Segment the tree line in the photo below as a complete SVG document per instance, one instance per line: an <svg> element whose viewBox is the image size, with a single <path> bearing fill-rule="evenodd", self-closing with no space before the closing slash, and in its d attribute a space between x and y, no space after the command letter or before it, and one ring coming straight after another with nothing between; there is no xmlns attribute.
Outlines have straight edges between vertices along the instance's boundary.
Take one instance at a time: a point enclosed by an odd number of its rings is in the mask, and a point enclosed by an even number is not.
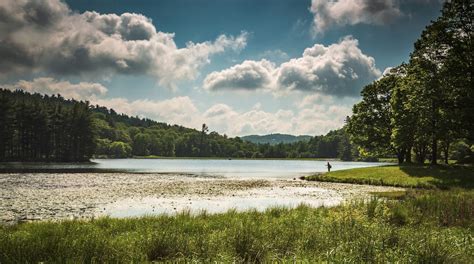
<svg viewBox="0 0 474 264"><path fill-rule="evenodd" d="M189 157L214 157L237 158L342 158L350 161L358 156L354 155L355 147L350 143L348 134L342 129L331 131L326 135L313 137L308 141L303 141L292 143L282 143L274 145L268 144L256 144L237 137L229 137L213 131L209 132L207 125L203 124L200 130L191 129L176 125L171 125L147 119L142 119L117 113L112 109L99 106L92 107L95 126L97 130L97 145L96 156L101 157L123 158L135 156Z"/></svg>
<svg viewBox="0 0 474 264"><path fill-rule="evenodd" d="M348 161L357 158L357 154L344 128L330 132L326 135L312 137L309 141L275 144L256 144L237 137L230 137L211 131L204 123L201 130L192 129L177 125L171 125L144 118L132 117L101 106L93 106L86 102L65 99L59 95L50 96L30 93L21 90L13 91L0 89L0 161L59 161L63 162L86 161L93 157L114 158L124 158L136 156L189 157L261 158L340 158Z"/></svg>
<svg viewBox="0 0 474 264"><path fill-rule="evenodd" d="M348 120L347 125L351 140L358 146L361 153L377 156L395 155L400 163L416 161L421 164L428 160L435 165L441 158L446 164L451 157L461 161L472 162L472 145L474 138L474 86L472 79L474 68L473 62L474 50L473 34L474 2L467 0L453 0L444 2L441 16L425 28L420 37L415 43L409 62L394 68L380 79L366 86L362 91L362 101L353 107L353 115Z"/></svg>
<svg viewBox="0 0 474 264"><path fill-rule="evenodd" d="M95 149L95 137L92 119L92 115L87 102L81 102L73 100L66 100L60 96L51 96L36 94L31 94L21 91L12 91L0 89L0 161L88 161L92 156Z"/></svg>

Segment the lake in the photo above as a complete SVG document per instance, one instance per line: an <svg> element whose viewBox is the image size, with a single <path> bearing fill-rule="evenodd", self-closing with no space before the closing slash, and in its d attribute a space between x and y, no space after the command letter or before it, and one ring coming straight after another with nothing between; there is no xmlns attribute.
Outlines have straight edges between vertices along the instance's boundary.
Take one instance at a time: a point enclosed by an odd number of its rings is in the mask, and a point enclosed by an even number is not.
<svg viewBox="0 0 474 264"><path fill-rule="evenodd" d="M38 170L48 170L52 172L63 170L71 171L78 170L92 170L97 172L106 171L120 171L140 173L164 173L187 174L200 176L235 178L284 178L297 177L314 173L327 171L326 165L328 161L318 160L246 160L234 159L230 160L224 159L96 159L89 163L84 164L76 163L69 163L65 164L57 163L13 163L0 165L0 168L6 168ZM388 163L372 162L354 162L330 161L333 171L346 169L368 167L385 165Z"/></svg>
<svg viewBox="0 0 474 264"><path fill-rule="evenodd" d="M302 203L312 206L333 206L351 198L364 199L369 198L372 192L393 190L393 187L354 185L298 180L299 176L326 171L326 161L304 160L258 160L194 159L97 159L90 163L0 163L0 171L13 173L0 173L0 223L21 220L63 219L74 217L88 218L102 216L123 217L162 214L171 214L183 211L198 212L205 210L210 213L224 212L230 209L241 211L251 209L264 210L269 207L279 206L294 207ZM352 162L330 161L335 170L385 165L385 163Z"/></svg>

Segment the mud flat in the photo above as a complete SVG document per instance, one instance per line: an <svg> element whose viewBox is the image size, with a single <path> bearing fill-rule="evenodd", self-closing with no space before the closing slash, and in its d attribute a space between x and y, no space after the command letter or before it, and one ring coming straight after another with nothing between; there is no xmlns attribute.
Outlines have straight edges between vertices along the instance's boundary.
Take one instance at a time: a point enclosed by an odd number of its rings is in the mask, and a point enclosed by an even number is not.
<svg viewBox="0 0 474 264"><path fill-rule="evenodd" d="M125 173L0 173L0 222L9 223L20 221L51 220L78 218L90 218L108 215L114 217L124 217L176 212L187 210L194 212L205 210L211 213L222 212L232 209L241 210L253 209L261 210L273 206L296 206L302 203L314 206L333 206L349 199L361 199L369 197L371 192L403 190L399 188L320 182L309 182L296 179L259 179L255 178L249 179L209 177L200 177L190 174Z"/></svg>

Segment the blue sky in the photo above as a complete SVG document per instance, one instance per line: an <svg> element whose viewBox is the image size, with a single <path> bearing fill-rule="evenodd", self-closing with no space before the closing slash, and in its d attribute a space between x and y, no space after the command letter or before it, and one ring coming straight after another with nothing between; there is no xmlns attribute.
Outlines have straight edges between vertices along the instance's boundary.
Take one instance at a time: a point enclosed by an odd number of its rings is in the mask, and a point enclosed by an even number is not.
<svg viewBox="0 0 474 264"><path fill-rule="evenodd" d="M0 81L3 87L45 93L60 93L66 96L112 107L118 111L197 128L204 122L213 130L230 135L281 133L320 135L342 126L345 116L350 115L351 106L360 99L358 95L364 85L380 77L386 68L396 66L407 59L415 41L425 26L439 15L442 4L439 0L340 0L336 1L306 0L200 0L126 1L122 0L82 1L78 0L62 2L58 0L17 2L9 0L0 3L0 11L5 10L9 17L0 22L0 54L7 59L0 63Z"/></svg>

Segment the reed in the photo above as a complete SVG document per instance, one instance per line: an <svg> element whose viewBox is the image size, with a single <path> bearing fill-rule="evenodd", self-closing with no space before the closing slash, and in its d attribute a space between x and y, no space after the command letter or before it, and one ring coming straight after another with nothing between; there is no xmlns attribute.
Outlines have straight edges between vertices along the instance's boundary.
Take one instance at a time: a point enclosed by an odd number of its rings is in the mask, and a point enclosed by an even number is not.
<svg viewBox="0 0 474 264"><path fill-rule="evenodd" d="M303 205L293 209L279 207L260 212L253 210L242 212L231 210L225 213L217 214L183 212L173 216L164 215L122 219L106 218L52 222L32 222L0 227L0 263L120 263L164 261L229 262L303 261L320 262L422 262L469 263L474 257L474 192L463 190L437 191L409 191L404 196L393 199L375 197L368 201L355 201L331 208L313 208Z"/></svg>

